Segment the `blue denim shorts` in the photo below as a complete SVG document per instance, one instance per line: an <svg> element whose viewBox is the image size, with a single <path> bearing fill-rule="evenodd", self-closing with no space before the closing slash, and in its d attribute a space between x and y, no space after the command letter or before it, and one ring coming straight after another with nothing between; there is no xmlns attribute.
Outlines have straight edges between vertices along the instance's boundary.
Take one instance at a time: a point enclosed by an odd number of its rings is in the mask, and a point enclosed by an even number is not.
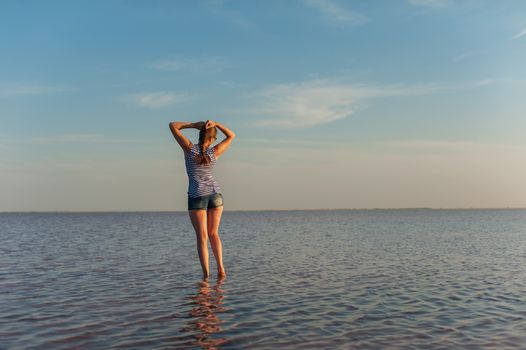
<svg viewBox="0 0 526 350"><path fill-rule="evenodd" d="M210 195L193 198L194 197L188 197L188 210L205 209L218 207L223 206L223 195L220 193L215 193Z"/></svg>

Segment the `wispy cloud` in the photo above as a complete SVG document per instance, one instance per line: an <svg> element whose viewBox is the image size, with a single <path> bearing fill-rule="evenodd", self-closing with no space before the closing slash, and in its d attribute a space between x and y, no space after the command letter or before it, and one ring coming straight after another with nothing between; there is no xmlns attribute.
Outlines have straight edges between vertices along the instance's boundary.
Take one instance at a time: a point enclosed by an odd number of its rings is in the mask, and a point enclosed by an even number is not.
<svg viewBox="0 0 526 350"><path fill-rule="evenodd" d="M515 40L522 37L526 35L526 28L523 29L509 39L510 40Z"/></svg>
<svg viewBox="0 0 526 350"><path fill-rule="evenodd" d="M488 78L487 79L483 79L478 81L476 81L470 84L473 87L480 87L490 85L496 83L497 81L496 79Z"/></svg>
<svg viewBox="0 0 526 350"><path fill-rule="evenodd" d="M473 52L465 52L461 53L452 57L452 59L451 59L453 63L458 63L467 59L473 56L475 56L475 53Z"/></svg>
<svg viewBox="0 0 526 350"><path fill-rule="evenodd" d="M255 23L242 14L236 11L231 10L226 8L225 1L221 0L208 0L205 4L206 9L211 13L219 17L223 18L227 21L237 26L247 30L259 30Z"/></svg>
<svg viewBox="0 0 526 350"><path fill-rule="evenodd" d="M366 99L393 96L403 96L429 94L454 89L474 87L490 83L489 81L476 82L462 86L450 86L431 84L410 86L406 85L364 85L347 83L332 79L319 79L298 83L280 84L269 87L251 97L257 98L258 103L249 109L248 113L253 113L266 119L257 121L258 125L282 127L305 127L332 122L352 115L360 102Z"/></svg>
<svg viewBox="0 0 526 350"><path fill-rule="evenodd" d="M37 95L57 92L66 90L60 87L43 85L33 84L13 83L8 84L0 84L0 97L20 96L29 95Z"/></svg>
<svg viewBox="0 0 526 350"><path fill-rule="evenodd" d="M360 25L365 23L369 20L365 15L352 11L334 0L303 0L304 4L315 9L320 12L320 13L325 20L334 25Z"/></svg>
<svg viewBox="0 0 526 350"><path fill-rule="evenodd" d="M521 149L516 145L487 143L478 141L464 140L429 139L414 139L410 140L397 140L382 142L380 145L391 148L426 151L426 152L435 151L460 152L465 152L489 150L512 150Z"/></svg>
<svg viewBox="0 0 526 350"><path fill-rule="evenodd" d="M409 0L409 3L413 5L418 6L436 8L447 6L448 2L447 0Z"/></svg>
<svg viewBox="0 0 526 350"><path fill-rule="evenodd" d="M251 144L255 143L256 144L282 144L303 145L307 145L317 141L315 140L311 140L293 139L259 138L247 137L249 138L239 138L238 142ZM325 140L321 141L320 139L320 142L324 142Z"/></svg>
<svg viewBox="0 0 526 350"><path fill-rule="evenodd" d="M188 101L194 98L193 96L186 93L164 91L158 92L151 92L132 94L123 97L124 101L138 105L142 107L157 109L177 104Z"/></svg>
<svg viewBox="0 0 526 350"><path fill-rule="evenodd" d="M487 78L477 81L454 85L436 84L404 85L405 84L372 85L349 83L339 79L319 79L296 83L274 85L249 96L258 100L255 106L244 112L264 118L255 123L261 126L290 127L305 127L328 123L348 117L354 113L361 102L368 99L395 96L409 96L430 94L483 87L495 83L494 79Z"/></svg>
<svg viewBox="0 0 526 350"><path fill-rule="evenodd" d="M214 73L223 71L226 65L225 61L220 57L196 57L194 58L179 58L158 60L150 63L148 67L155 69L170 71L197 73Z"/></svg>
<svg viewBox="0 0 526 350"><path fill-rule="evenodd" d="M99 134L61 134L59 135L53 135L42 137L28 137L16 138L2 137L2 141L4 146L8 144L44 143L42 144L53 143L99 143L103 144L132 143L138 143L151 142L151 140L144 139L115 137Z"/></svg>

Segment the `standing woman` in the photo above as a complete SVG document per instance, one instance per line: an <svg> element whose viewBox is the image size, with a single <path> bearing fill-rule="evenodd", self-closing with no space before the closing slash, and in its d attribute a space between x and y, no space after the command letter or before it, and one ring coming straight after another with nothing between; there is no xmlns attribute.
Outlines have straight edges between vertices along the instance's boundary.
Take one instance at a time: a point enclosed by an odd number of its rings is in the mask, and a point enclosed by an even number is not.
<svg viewBox="0 0 526 350"><path fill-rule="evenodd" d="M222 261L222 246L218 231L223 210L223 197L222 192L212 173L213 168L217 160L228 148L235 136L233 132L221 124L210 120L193 123L187 122L170 122L169 126L172 133L178 143L184 151L187 175L189 179L188 196L188 209L190 218L196 233L198 253L203 272L203 278L209 278L207 238L209 238L217 264L218 277L225 277L226 273ZM199 129L199 145L194 145L180 131L186 128L194 128ZM217 137L217 129L221 130L226 137L225 139L213 147L210 147Z"/></svg>

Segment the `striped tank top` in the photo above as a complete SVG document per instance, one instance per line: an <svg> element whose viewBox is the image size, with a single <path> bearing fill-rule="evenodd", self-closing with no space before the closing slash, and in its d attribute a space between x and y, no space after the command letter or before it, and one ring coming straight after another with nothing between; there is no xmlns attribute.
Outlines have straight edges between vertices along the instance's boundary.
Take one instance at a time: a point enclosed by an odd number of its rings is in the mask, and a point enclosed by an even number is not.
<svg viewBox="0 0 526 350"><path fill-rule="evenodd" d="M188 196L193 198L210 195L214 193L222 193L219 185L214 178L212 171L217 161L213 147L207 148L205 152L210 158L210 165L199 165L194 157L200 154L199 147L198 145L193 145L189 152L185 152L185 161L187 174L189 179Z"/></svg>

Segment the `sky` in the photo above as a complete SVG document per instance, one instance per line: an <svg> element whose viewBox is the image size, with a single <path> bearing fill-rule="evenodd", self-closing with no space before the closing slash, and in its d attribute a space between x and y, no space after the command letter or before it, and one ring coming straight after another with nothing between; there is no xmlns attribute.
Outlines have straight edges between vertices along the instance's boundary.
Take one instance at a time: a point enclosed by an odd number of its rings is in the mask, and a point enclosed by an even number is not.
<svg viewBox="0 0 526 350"><path fill-rule="evenodd" d="M182 151L167 128L170 121L216 120L233 130L237 136L214 170L223 191L226 210L350 209L373 208L526 208L526 5L525 1L417 0L352 1L332 0L246 1L134 1L124 0L64 1L2 1L0 7L0 211L186 211L188 182ZM183 132L197 143L197 129Z"/></svg>

